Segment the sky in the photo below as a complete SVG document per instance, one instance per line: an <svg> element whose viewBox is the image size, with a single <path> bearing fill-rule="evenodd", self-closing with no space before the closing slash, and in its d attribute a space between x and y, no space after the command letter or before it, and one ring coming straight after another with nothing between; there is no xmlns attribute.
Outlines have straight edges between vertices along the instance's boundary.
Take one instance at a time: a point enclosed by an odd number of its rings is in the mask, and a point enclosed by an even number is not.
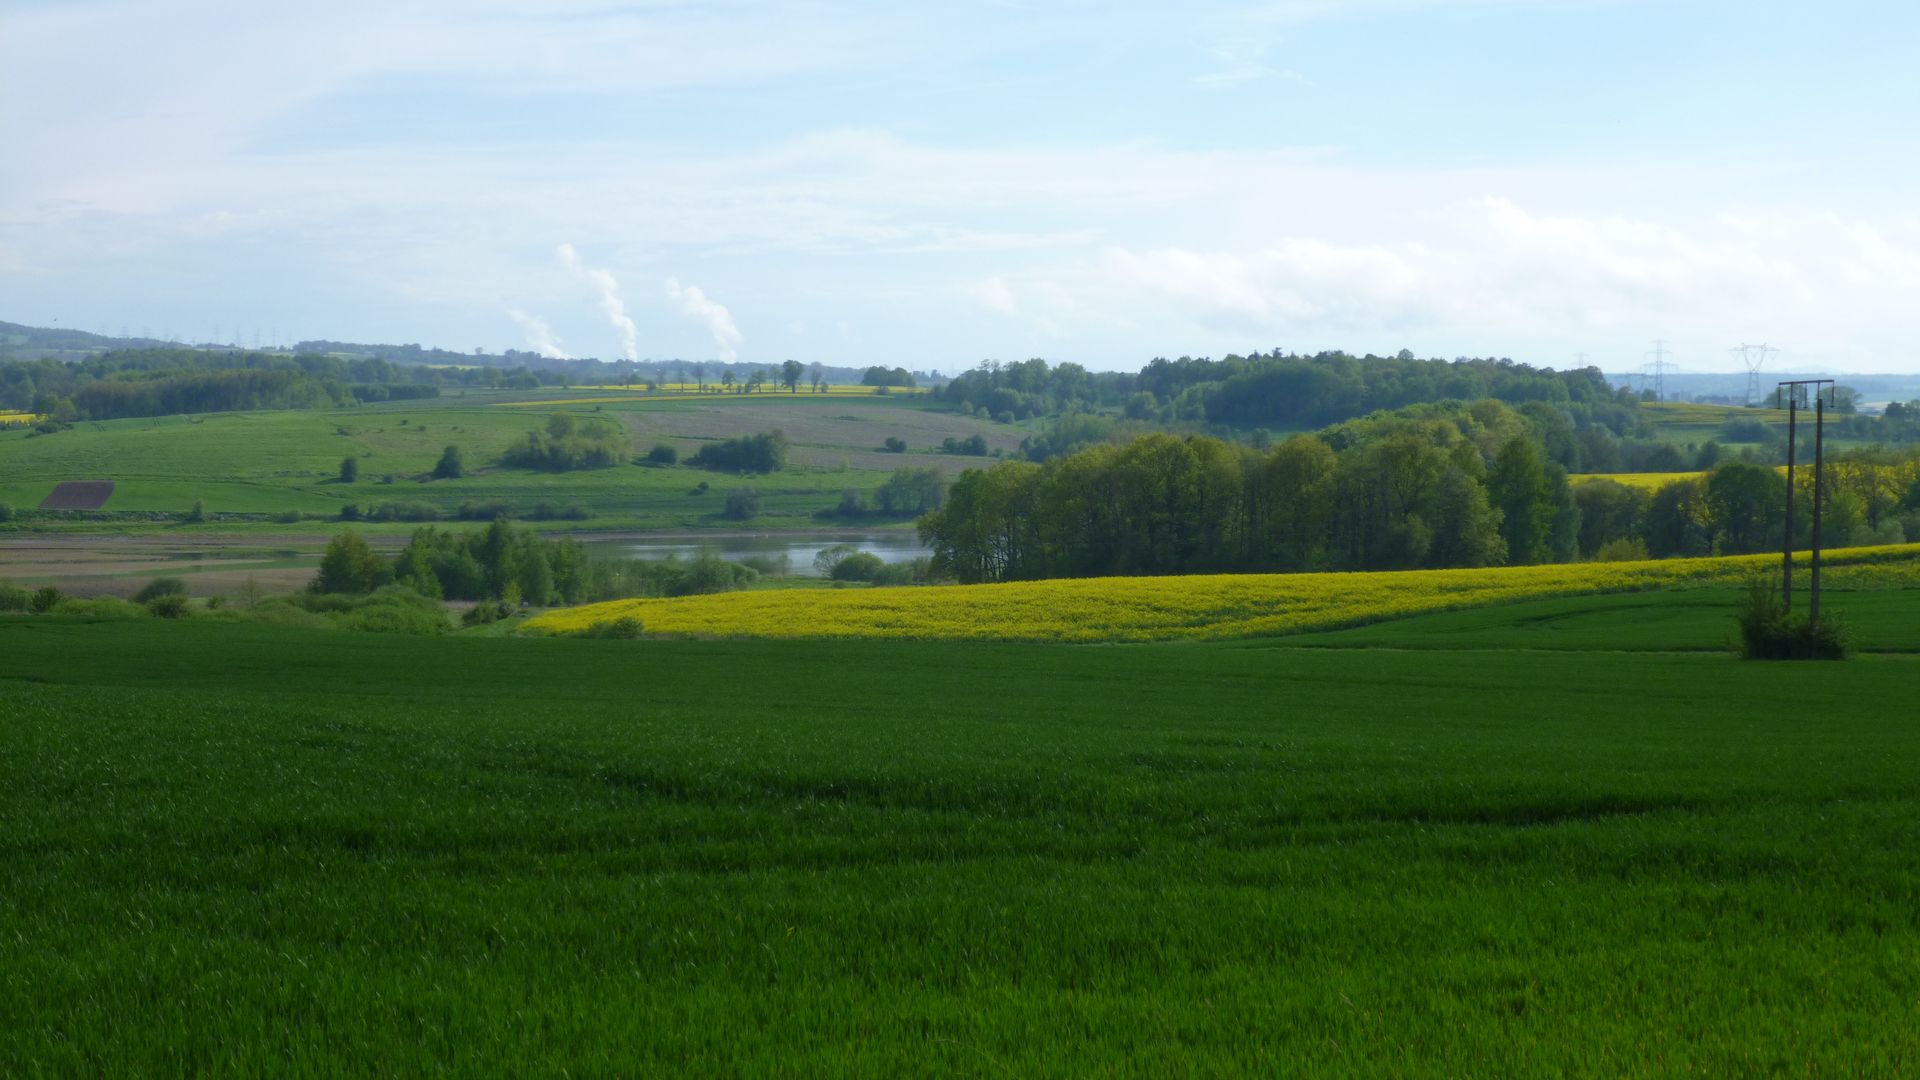
<svg viewBox="0 0 1920 1080"><path fill-rule="evenodd" d="M0 2L0 320L203 341L351 340L579 356L882 364L953 373L994 357L1133 371L1153 357L1335 349L1637 369L1657 346L1685 371L1738 370L1738 344L1770 343L1776 369L1920 371L1912 314L1920 305L1920 4L1575 0L1274 0L1264 3L1016 2L961 3L332 0L326 5L178 0Z"/></svg>

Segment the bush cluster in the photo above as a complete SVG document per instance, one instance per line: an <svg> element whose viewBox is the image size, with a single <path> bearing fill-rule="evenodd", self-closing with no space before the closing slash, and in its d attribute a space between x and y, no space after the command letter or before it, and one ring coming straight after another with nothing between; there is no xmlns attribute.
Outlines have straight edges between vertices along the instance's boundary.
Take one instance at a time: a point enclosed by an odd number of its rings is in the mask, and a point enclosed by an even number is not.
<svg viewBox="0 0 1920 1080"><path fill-rule="evenodd" d="M1739 651L1743 658L1753 660L1845 660L1852 652L1851 636L1843 620L1832 613L1815 625L1808 616L1790 613L1770 578L1758 578L1751 582L1736 614L1740 635Z"/></svg>
<svg viewBox="0 0 1920 1080"><path fill-rule="evenodd" d="M571 414L556 414L549 419L544 431L534 430L502 456L503 463L512 466L554 471L609 467L624 463L631 454L631 443L626 431L619 426L592 420L582 425Z"/></svg>
<svg viewBox="0 0 1920 1080"><path fill-rule="evenodd" d="M728 491L722 516L732 520L748 520L759 515L761 507L761 497L756 489L749 487Z"/></svg>
<svg viewBox="0 0 1920 1080"><path fill-rule="evenodd" d="M774 431L704 445L689 459L689 463L701 467L741 473L774 473L786 466L788 443L782 431Z"/></svg>

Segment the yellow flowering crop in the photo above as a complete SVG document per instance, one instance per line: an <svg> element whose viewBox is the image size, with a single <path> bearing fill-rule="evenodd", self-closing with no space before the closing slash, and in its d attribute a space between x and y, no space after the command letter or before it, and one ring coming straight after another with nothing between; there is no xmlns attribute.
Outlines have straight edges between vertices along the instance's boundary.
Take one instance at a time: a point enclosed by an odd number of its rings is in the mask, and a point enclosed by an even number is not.
<svg viewBox="0 0 1920 1080"><path fill-rule="evenodd" d="M1575 474L1569 477L1570 482L1576 484L1598 480L1610 480L1631 487L1654 491L1670 483L1704 477L1705 472L1587 474Z"/></svg>
<svg viewBox="0 0 1920 1080"><path fill-rule="evenodd" d="M44 415L32 413L0 410L0 428L16 426L25 426L35 424L45 419Z"/></svg>
<svg viewBox="0 0 1920 1080"><path fill-rule="evenodd" d="M760 390L750 395L722 389L718 382L709 382L703 395L694 384L661 384L659 396L691 396L729 401L744 398L764 399L770 397L804 399L823 396L840 397L908 396L927 393L927 388L889 387L885 396L875 387L851 384L831 384L822 392L816 392L803 385L797 392L790 392L784 386L768 383ZM601 404L616 400L622 395L641 396L652 394L645 386L603 386L592 389L603 396L593 397L519 401L496 403L496 407L521 408L586 404Z"/></svg>
<svg viewBox="0 0 1920 1080"><path fill-rule="evenodd" d="M1778 554L1695 559L1398 572L1190 576L1051 580L984 585L740 592L668 599L615 601L547 613L526 624L532 632L569 633L624 616L638 616L649 634L767 638L879 638L1113 642L1248 637L1336 627L1449 609L1556 596L1738 583L1778 568ZM1827 583L1837 588L1920 587L1920 544L1834 550L1825 556Z"/></svg>

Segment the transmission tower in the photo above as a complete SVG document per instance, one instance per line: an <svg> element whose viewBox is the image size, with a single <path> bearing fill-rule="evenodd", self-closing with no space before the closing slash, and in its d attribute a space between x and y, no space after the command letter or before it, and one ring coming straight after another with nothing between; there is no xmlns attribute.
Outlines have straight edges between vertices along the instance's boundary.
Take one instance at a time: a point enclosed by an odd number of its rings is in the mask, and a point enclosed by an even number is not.
<svg viewBox="0 0 1920 1080"><path fill-rule="evenodd" d="M1747 372L1746 403L1747 407L1754 407L1761 398L1760 385L1760 372L1769 354L1777 354L1779 350L1766 344L1752 345L1743 343L1728 350L1740 355Z"/></svg>
<svg viewBox="0 0 1920 1080"><path fill-rule="evenodd" d="M1657 339L1654 343L1654 348L1647 354L1653 358L1645 365L1645 370L1651 375L1654 385L1656 401L1665 402L1664 379L1666 372L1676 369L1678 365L1666 360L1668 353L1664 339Z"/></svg>

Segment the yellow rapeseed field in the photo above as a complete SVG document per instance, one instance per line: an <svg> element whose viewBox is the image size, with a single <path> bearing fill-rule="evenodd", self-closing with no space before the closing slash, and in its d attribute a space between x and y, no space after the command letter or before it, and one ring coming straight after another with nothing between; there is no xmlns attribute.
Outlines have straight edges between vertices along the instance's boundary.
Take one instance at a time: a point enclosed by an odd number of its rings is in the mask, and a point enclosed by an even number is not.
<svg viewBox="0 0 1920 1080"><path fill-rule="evenodd" d="M1707 475L1698 471L1692 472L1592 474L1575 474L1568 477L1571 482L1577 484L1597 480L1610 480L1631 487L1654 491L1667 484L1678 481L1696 479Z"/></svg>
<svg viewBox="0 0 1920 1080"><path fill-rule="evenodd" d="M816 392L804 386L797 393L769 384L753 395L721 391L719 383L709 382L703 396L694 384L662 384L660 395L711 397L720 400L734 400L745 397L764 398L771 396L805 399L823 396L838 397L910 396L927 393L926 388L887 387L887 394L882 396L876 387L849 384L828 386L824 392ZM617 398L609 395L646 395L653 393L642 386L629 387L605 386L592 388L601 397L591 397L507 402L497 403L497 407L520 408L585 404L603 404Z"/></svg>
<svg viewBox="0 0 1920 1080"><path fill-rule="evenodd" d="M1709 474L1703 471L1685 472L1589 474L1573 474L1569 476L1569 481L1575 484L1604 479L1652 492L1668 484L1679 481L1703 478ZM1848 467L1842 463L1829 463L1827 475L1832 478ZM1807 463L1802 465L1801 474L1810 478L1812 474L1811 465ZM1776 471L1785 476L1786 466L1775 466Z"/></svg>
<svg viewBox="0 0 1920 1080"><path fill-rule="evenodd" d="M12 426L24 426L38 423L45 418L40 414L0 410L0 428Z"/></svg>
<svg viewBox="0 0 1920 1080"><path fill-rule="evenodd" d="M1442 610L1555 596L1735 584L1778 567L1778 554L1697 559L1397 572L1071 579L984 585L826 590L753 591L668 599L616 601L550 612L528 622L532 632L570 633L625 616L638 616L649 634L767 638L874 638L1116 642L1249 637L1330 628ZM1835 587L1920 587L1920 544L1838 550L1826 555L1827 583Z"/></svg>

